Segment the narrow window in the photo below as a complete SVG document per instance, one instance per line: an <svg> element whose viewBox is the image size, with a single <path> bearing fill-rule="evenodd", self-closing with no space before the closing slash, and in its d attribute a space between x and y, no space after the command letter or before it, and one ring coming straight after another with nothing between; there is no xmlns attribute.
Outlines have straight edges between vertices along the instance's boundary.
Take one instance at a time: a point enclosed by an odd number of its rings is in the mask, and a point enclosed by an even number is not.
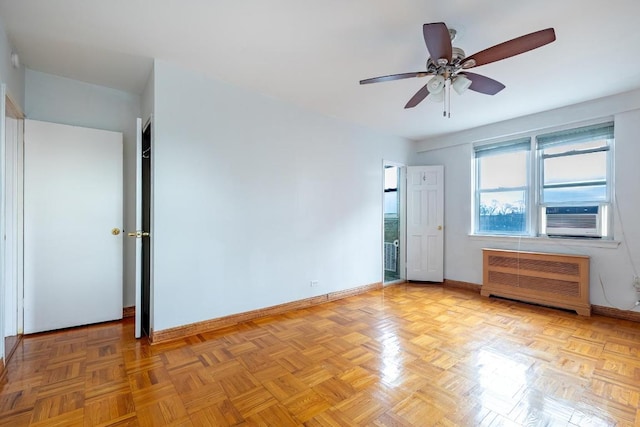
<svg viewBox="0 0 640 427"><path fill-rule="evenodd" d="M484 234L522 235L528 234L529 167L531 146L530 137L502 143L474 147L476 174L475 203L476 225L475 233Z"/></svg>

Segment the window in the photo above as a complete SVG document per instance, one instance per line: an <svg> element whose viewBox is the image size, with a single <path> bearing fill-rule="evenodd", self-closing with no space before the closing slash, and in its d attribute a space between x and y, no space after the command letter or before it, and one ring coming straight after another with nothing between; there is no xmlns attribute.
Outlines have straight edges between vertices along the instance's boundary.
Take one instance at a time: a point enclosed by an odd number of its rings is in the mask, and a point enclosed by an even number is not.
<svg viewBox="0 0 640 427"><path fill-rule="evenodd" d="M537 136L537 142L539 153L539 164L541 181L540 200L543 205L574 203L580 204L610 202L609 176L610 170L610 147L613 140L613 123L602 125L591 126Z"/></svg>
<svg viewBox="0 0 640 427"><path fill-rule="evenodd" d="M398 218L399 212L399 203L398 180L399 168L395 166L391 166L385 165L384 170L385 175L384 178L384 213L385 217L389 217Z"/></svg>
<svg viewBox="0 0 640 427"><path fill-rule="evenodd" d="M476 225L476 232L484 234L499 234L520 235L529 233L527 229L529 186L530 138L526 138L496 145L475 147L476 178L476 204L477 208Z"/></svg>
<svg viewBox="0 0 640 427"><path fill-rule="evenodd" d="M534 134L524 138L500 143L474 146L475 187L474 232L478 234L511 235L539 235L543 233L542 218L547 207L562 206L604 206L603 213L612 201L612 149L614 134L614 123L603 123L555 132ZM603 229L608 229L607 224L602 224ZM609 218L605 214L602 220Z"/></svg>

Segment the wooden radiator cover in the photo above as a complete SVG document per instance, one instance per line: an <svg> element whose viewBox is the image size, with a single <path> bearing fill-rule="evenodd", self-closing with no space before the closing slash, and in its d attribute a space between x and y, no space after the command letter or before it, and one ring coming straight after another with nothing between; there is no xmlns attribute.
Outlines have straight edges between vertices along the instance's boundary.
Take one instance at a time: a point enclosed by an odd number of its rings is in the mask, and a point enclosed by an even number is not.
<svg viewBox="0 0 640 427"><path fill-rule="evenodd" d="M483 249L483 284L481 290L481 295L486 296L495 295L550 306L574 310L581 315L590 316L591 309L589 297L589 256L488 249Z"/></svg>

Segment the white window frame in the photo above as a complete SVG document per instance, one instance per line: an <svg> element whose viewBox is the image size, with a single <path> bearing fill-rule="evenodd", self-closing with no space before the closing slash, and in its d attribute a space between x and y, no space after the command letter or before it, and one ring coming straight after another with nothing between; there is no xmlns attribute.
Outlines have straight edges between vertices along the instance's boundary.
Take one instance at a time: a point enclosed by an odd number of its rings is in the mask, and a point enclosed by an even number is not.
<svg viewBox="0 0 640 427"><path fill-rule="evenodd" d="M489 140L472 144L471 151L472 182L471 187L472 191L471 198L472 204L470 236L511 237L515 238L528 237L536 238L542 235L540 216L541 209L547 206L569 205L576 204L591 204L606 205L610 212L614 212L615 192L615 124L612 116L594 120L532 131L509 137ZM565 132L584 127L604 127L608 125L613 126L613 135L608 144L607 156L606 201L585 201L585 203L572 202L560 203L543 203L543 164L542 151L538 145L538 137ZM479 231L480 204L479 177L480 170L478 162L477 152L485 150L498 149L502 146L506 147L526 138L530 138L530 149L527 164L527 202L525 218L527 228L523 234L510 234ZM602 239L613 239L613 215L607 215L607 228L612 231Z"/></svg>
<svg viewBox="0 0 640 427"><path fill-rule="evenodd" d="M612 129L611 138L606 138L607 143L606 148L590 149L548 156L543 156L542 152L545 147L540 144L539 139L546 135L561 134L566 131L553 132L548 134L536 136L536 150L538 174L538 194L539 206L559 205L583 204L588 203L593 204L612 203L613 199L613 188L612 184L613 170L613 148L615 140ZM543 197L544 191L544 162L545 158L554 157L568 157L574 155L585 154L591 152L599 152L606 151L606 172L605 183L606 189L605 200L588 200L572 202L551 202L545 201ZM568 129L568 130L584 128L605 128L609 125L613 128L613 122L605 122L590 126L579 126ZM577 143L590 141L586 139L582 141L576 141ZM557 186L560 187L571 187L569 186Z"/></svg>
<svg viewBox="0 0 640 427"><path fill-rule="evenodd" d="M495 143L487 144L480 144L473 147L473 194L474 202L472 228L474 234L481 235L512 236L527 236L531 235L531 214L532 208L531 201L531 187L532 179L531 175L532 171L531 165L532 157L532 138L528 137L520 137L522 138L510 139ZM505 191L524 191L525 197L525 210L524 214L525 226L523 232L517 234L479 231L480 221L480 197L482 193L501 192ZM481 190L479 187L480 181L480 160L483 156L478 154L484 152L494 152L499 155L500 154L517 151L526 151L527 157L525 162L527 170L525 186L511 187L501 187ZM523 147L528 144L528 148L518 149L521 145Z"/></svg>

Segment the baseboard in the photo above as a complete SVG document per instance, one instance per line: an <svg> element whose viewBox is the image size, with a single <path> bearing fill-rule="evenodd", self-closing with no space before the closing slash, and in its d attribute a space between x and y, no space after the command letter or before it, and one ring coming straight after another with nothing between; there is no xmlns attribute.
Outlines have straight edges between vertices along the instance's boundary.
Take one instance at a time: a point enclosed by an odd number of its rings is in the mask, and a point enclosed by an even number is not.
<svg viewBox="0 0 640 427"><path fill-rule="evenodd" d="M444 279L443 286L446 287L458 289L469 290L480 294L481 289L481 285L473 283L453 280L448 279Z"/></svg>
<svg viewBox="0 0 640 427"><path fill-rule="evenodd" d="M327 301L333 301L365 293L373 290L382 289L383 285L381 282L371 284L362 286L334 292L326 294Z"/></svg>
<svg viewBox="0 0 640 427"><path fill-rule="evenodd" d="M404 279L399 279L395 280L386 282L383 283L383 287L387 287L392 286L405 284L408 282Z"/></svg>
<svg viewBox="0 0 640 427"><path fill-rule="evenodd" d="M260 318L282 314L303 308L307 308L313 306L357 295L382 288L382 282L375 283L358 287L285 303L260 309L250 311L181 326L157 331L152 331L149 338L152 344L158 344L199 334L212 331L246 322Z"/></svg>
<svg viewBox="0 0 640 427"><path fill-rule="evenodd" d="M614 308L603 306L591 305L591 313L594 314L617 319L633 321L640 323L640 312L625 310L621 310ZM474 292L480 293L482 285L478 284L467 282L444 279L443 286L451 288L470 290Z"/></svg>
<svg viewBox="0 0 640 427"><path fill-rule="evenodd" d="M130 306L128 307L123 307L123 318L135 317L135 306Z"/></svg>
<svg viewBox="0 0 640 427"><path fill-rule="evenodd" d="M640 312L631 311L627 310L621 310L614 308L602 306L595 305L591 305L591 310L592 314L596 314L617 319L626 320L632 321L640 323Z"/></svg>

